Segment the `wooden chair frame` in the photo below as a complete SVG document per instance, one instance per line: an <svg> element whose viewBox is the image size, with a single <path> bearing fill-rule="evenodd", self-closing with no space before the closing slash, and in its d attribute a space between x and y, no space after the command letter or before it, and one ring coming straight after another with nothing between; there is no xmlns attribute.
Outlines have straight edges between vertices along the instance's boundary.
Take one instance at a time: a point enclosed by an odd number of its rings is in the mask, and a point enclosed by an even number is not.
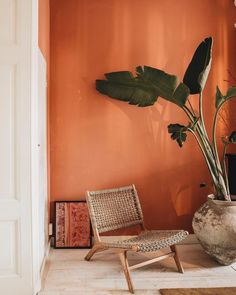
<svg viewBox="0 0 236 295"><path fill-rule="evenodd" d="M85 260L89 261L95 253L96 253L110 249L117 253L120 259L123 270L127 283L130 293L134 293L134 289L133 284L131 278L130 271L156 262L160 261L169 257L173 257L178 270L181 273L185 273L180 260L177 249L175 244L170 246L170 252L167 253L134 265L130 266L128 262L127 256L127 252L130 251L139 252L139 246L134 246L130 249L125 249L122 247L109 247L106 243L102 242L100 235L93 218L91 220L94 236L94 244L92 248L85 257ZM142 215L141 216L140 226L142 231L147 231L145 227ZM88 206L90 213L91 217L91 206L89 200L89 192L87 192L87 196ZM138 198L136 190L134 185L131 185L135 193L137 198Z"/></svg>

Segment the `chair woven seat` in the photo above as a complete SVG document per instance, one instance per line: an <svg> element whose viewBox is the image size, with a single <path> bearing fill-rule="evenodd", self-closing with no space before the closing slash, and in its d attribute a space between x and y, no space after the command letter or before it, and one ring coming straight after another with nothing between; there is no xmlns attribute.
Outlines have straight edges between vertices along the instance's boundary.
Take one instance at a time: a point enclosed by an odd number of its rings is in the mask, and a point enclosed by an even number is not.
<svg viewBox="0 0 236 295"><path fill-rule="evenodd" d="M181 230L170 230L172 231L167 230L163 231L155 230L149 231L147 230L142 232L137 236L133 237L126 240L115 240L111 242L105 242L104 245L111 248L115 248L132 249L133 247L137 247L137 251L140 252L153 252L163 248L168 247L180 242L181 241L187 237L188 233L187 231Z"/></svg>

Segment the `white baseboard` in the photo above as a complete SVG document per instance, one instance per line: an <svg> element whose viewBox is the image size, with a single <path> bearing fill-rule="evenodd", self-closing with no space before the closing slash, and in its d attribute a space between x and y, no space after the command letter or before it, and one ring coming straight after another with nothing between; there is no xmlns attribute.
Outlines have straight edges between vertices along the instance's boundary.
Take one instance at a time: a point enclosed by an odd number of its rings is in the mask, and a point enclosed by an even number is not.
<svg viewBox="0 0 236 295"><path fill-rule="evenodd" d="M43 259L40 271L41 279L43 275L43 273L44 273L48 258L50 250L51 243L49 238L49 240L47 246L45 250L45 252L44 259Z"/></svg>
<svg viewBox="0 0 236 295"><path fill-rule="evenodd" d="M47 245L48 246L46 246L44 258L41 265L40 274L40 282L39 284L40 286L38 290L40 290L36 293L38 294L43 287L45 279L46 278L49 267L49 263L48 259L50 251L51 243L50 238Z"/></svg>
<svg viewBox="0 0 236 295"><path fill-rule="evenodd" d="M41 288L41 280L39 274L36 280L36 283L34 285L33 295L37 295Z"/></svg>

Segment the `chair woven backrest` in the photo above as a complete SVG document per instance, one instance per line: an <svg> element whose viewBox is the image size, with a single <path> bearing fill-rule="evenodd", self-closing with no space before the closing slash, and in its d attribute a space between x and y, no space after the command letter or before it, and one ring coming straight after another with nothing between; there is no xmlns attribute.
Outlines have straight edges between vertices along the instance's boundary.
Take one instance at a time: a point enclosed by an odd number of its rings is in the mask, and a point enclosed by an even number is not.
<svg viewBox="0 0 236 295"><path fill-rule="evenodd" d="M129 186L112 189L96 191L87 191L87 202L93 227L100 233L127 227L139 224L143 224L143 216L140 204L136 190L133 184Z"/></svg>

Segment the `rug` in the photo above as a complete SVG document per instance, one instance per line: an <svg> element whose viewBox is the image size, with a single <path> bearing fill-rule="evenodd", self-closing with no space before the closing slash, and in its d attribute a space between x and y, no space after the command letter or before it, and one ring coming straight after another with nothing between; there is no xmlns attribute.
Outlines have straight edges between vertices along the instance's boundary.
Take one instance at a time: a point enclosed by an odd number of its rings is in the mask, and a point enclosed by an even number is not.
<svg viewBox="0 0 236 295"><path fill-rule="evenodd" d="M160 292L163 295L236 295L236 287L226 287L222 288L187 288L169 289L161 289Z"/></svg>
<svg viewBox="0 0 236 295"><path fill-rule="evenodd" d="M84 201L55 201L55 221L54 225L55 239L55 248L87 248L91 247L91 232L89 214L86 202Z"/></svg>

